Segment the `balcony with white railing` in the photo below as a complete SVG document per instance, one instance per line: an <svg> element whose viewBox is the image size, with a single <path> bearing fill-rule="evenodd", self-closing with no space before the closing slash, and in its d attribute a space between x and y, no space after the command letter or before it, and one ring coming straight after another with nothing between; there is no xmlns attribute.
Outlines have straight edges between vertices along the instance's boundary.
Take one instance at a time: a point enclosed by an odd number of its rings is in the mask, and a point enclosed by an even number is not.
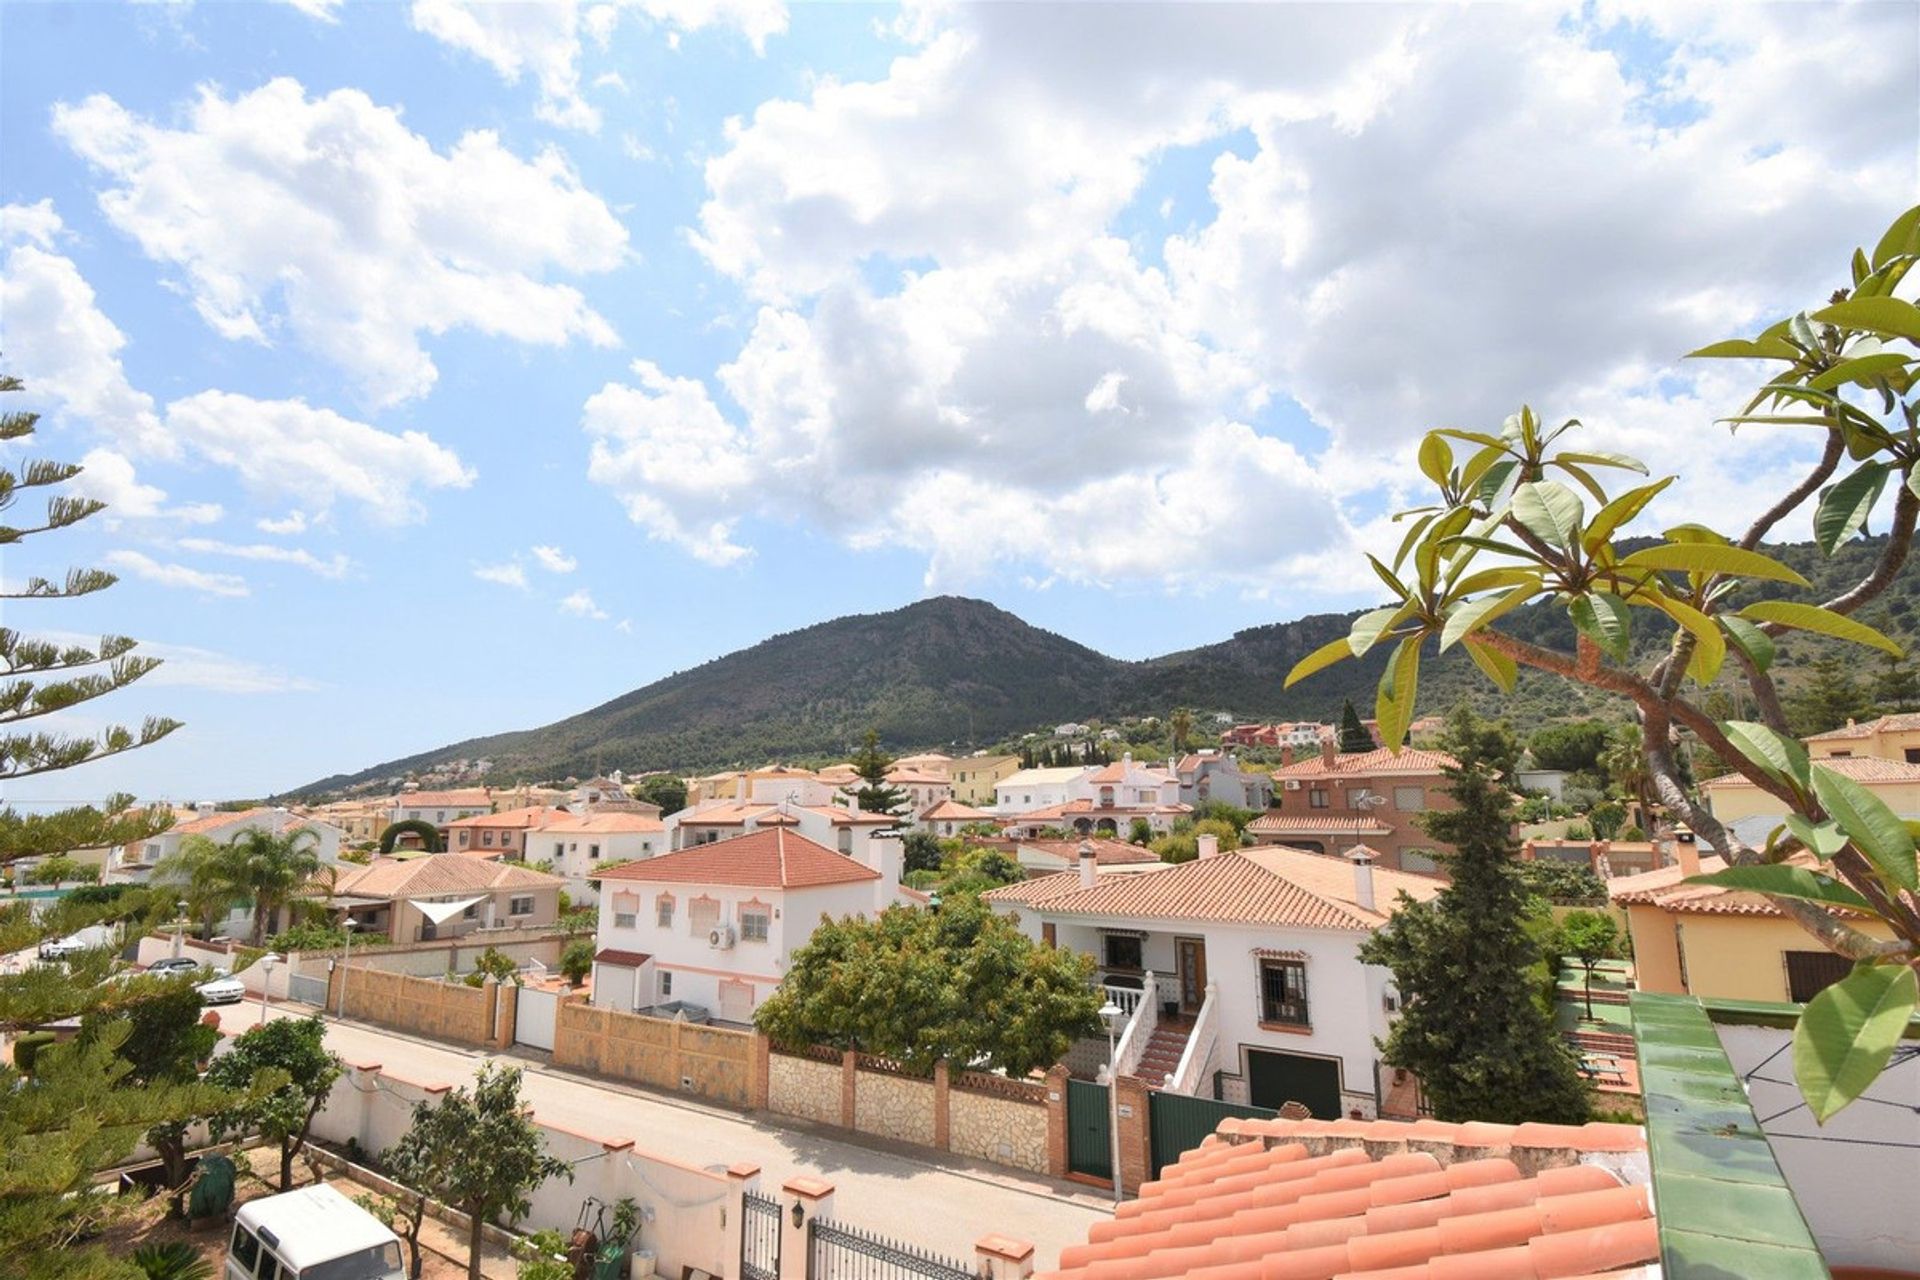
<svg viewBox="0 0 1920 1280"><path fill-rule="evenodd" d="M1163 1091L1197 1097L1211 1071L1218 1038L1218 992L1216 984L1209 982L1206 987L1204 1000L1188 1036L1179 1064L1163 1085Z"/></svg>
<svg viewBox="0 0 1920 1280"><path fill-rule="evenodd" d="M1112 1075L1133 1075L1157 1024L1159 1013L1156 976L1148 970L1140 989L1126 992L1133 997L1131 1010L1115 998L1115 1003L1130 1015L1117 1043L1113 1060ZM1108 987L1109 999L1117 994L1116 989Z"/></svg>
<svg viewBox="0 0 1920 1280"><path fill-rule="evenodd" d="M1103 982L1100 986L1105 998L1119 1008L1123 1014L1131 1017L1140 1002L1142 995L1142 987L1131 985L1117 985Z"/></svg>

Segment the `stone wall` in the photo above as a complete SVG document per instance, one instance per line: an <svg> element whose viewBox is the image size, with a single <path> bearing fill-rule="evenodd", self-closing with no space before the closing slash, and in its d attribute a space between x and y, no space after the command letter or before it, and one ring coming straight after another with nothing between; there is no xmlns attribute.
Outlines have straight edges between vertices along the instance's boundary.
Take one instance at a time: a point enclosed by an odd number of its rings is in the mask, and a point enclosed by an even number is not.
<svg viewBox="0 0 1920 1280"><path fill-rule="evenodd" d="M662 1089L690 1093L739 1106L750 1104L754 1034L626 1013L567 1000L557 1010L553 1062Z"/></svg>
<svg viewBox="0 0 1920 1280"><path fill-rule="evenodd" d="M924 1146L936 1146L935 1090L932 1081L871 1069L856 1070L854 1129L874 1135Z"/></svg>
<svg viewBox="0 0 1920 1280"><path fill-rule="evenodd" d="M512 1000L514 987L497 988L491 981L480 987L375 970L362 970L356 965L349 978L344 967L334 971L328 993L328 1009L338 1009L344 980L346 1016L435 1039L471 1045L496 1047L497 1008ZM510 1033L510 1013L505 1021Z"/></svg>
<svg viewBox="0 0 1920 1280"><path fill-rule="evenodd" d="M769 1057L768 1109L781 1114L836 1125L841 1123L842 1068L837 1061L831 1063L774 1052Z"/></svg>
<svg viewBox="0 0 1920 1280"><path fill-rule="evenodd" d="M1037 1173L1048 1174L1048 1111L1044 1101L1023 1101L971 1089L957 1080L949 1091L949 1147L954 1152Z"/></svg>

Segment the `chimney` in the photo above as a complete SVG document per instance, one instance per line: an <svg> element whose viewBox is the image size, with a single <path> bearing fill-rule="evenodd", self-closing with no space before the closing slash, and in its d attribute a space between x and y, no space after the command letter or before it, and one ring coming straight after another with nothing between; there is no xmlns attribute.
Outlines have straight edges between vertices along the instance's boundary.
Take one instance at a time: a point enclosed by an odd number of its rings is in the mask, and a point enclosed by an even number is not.
<svg viewBox="0 0 1920 1280"><path fill-rule="evenodd" d="M1677 837L1675 845L1675 853L1683 876L1688 877L1697 875L1701 873L1700 857L1697 844L1690 834Z"/></svg>
<svg viewBox="0 0 1920 1280"><path fill-rule="evenodd" d="M1294 750L1292 745L1290 743L1282 745L1280 755L1280 768L1290 767L1294 762Z"/></svg>
<svg viewBox="0 0 1920 1280"><path fill-rule="evenodd" d="M904 869L904 848L900 836L894 832L873 834L865 843L862 861L880 873L880 905L882 909L894 900L894 889L901 883Z"/></svg>
<svg viewBox="0 0 1920 1280"><path fill-rule="evenodd" d="M1354 869L1355 902L1365 910L1372 911L1376 909L1372 863L1376 855L1365 846L1356 846L1347 852Z"/></svg>
<svg viewBox="0 0 1920 1280"><path fill-rule="evenodd" d="M1082 839L1078 851L1078 864L1079 880L1082 887L1093 887L1096 879L1096 856L1090 840Z"/></svg>
<svg viewBox="0 0 1920 1280"><path fill-rule="evenodd" d="M1219 837L1214 834L1208 833L1199 835L1196 840L1199 859L1210 859L1219 855Z"/></svg>
<svg viewBox="0 0 1920 1280"><path fill-rule="evenodd" d="M1338 748L1336 740L1332 735L1326 735L1321 738L1321 754L1323 764L1329 769L1334 768L1338 753Z"/></svg>

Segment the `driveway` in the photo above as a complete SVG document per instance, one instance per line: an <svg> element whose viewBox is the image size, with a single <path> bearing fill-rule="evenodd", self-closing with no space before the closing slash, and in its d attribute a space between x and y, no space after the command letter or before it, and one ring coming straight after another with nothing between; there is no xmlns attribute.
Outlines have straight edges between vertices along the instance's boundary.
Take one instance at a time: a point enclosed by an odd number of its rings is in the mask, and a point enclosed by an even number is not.
<svg viewBox="0 0 1920 1280"><path fill-rule="evenodd" d="M543 1061L515 1055L491 1055L329 1018L327 1044L349 1062L376 1062L404 1077L425 1082L465 1083L488 1060L525 1068L524 1093L542 1119L570 1129L634 1139L639 1147L706 1166L746 1161L760 1165L762 1191L775 1191L788 1177L808 1175L825 1179L837 1187L833 1215L837 1220L972 1262L974 1240L996 1233L1033 1242L1037 1268L1051 1268L1064 1246L1085 1241L1090 1224L1111 1217L1110 1202L1092 1189L960 1158L932 1160L933 1152L891 1144L850 1142L841 1129L799 1123L778 1123L552 1068ZM238 1033L259 1023L258 999L220 1008L223 1030ZM274 1005L269 1016L306 1016L307 1007Z"/></svg>

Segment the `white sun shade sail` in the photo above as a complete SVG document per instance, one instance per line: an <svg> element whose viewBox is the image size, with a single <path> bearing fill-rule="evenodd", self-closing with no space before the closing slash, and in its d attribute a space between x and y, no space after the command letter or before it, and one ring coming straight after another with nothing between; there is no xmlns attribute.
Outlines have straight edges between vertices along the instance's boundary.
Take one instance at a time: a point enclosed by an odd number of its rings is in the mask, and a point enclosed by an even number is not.
<svg viewBox="0 0 1920 1280"><path fill-rule="evenodd" d="M448 902L408 899L409 903L415 907L435 925L440 925L470 907L485 900L485 895Z"/></svg>

